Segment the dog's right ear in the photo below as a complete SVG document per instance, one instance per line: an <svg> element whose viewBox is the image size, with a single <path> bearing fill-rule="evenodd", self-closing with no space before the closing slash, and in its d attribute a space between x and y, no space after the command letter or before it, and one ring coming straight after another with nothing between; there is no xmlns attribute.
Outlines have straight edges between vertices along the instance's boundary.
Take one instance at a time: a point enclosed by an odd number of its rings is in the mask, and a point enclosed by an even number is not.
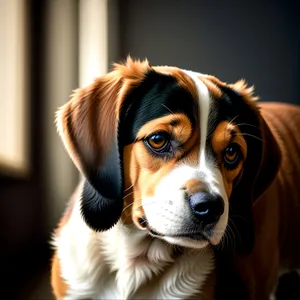
<svg viewBox="0 0 300 300"><path fill-rule="evenodd" d="M118 220L121 214L123 206L122 197L122 165L118 139L117 129L118 123L116 112L118 103L118 95L122 82L118 72L115 71L96 79L89 87L76 90L71 99L68 103L61 107L57 113L57 127L66 149L76 166L85 177L85 181L81 198L81 205L82 215L87 224L94 230L106 230L113 226Z"/></svg>
<svg viewBox="0 0 300 300"><path fill-rule="evenodd" d="M100 231L109 229L119 220L123 207L123 164L122 160L123 152L122 138L119 130L122 126L119 119L122 102L128 92L142 80L146 71L150 68L147 60L142 62L132 61L129 57L125 65L115 65L115 70L97 79L88 87L76 90L69 102L60 108L57 114L57 127L66 149L78 169L86 177L81 198L81 210L84 220L93 230Z"/></svg>

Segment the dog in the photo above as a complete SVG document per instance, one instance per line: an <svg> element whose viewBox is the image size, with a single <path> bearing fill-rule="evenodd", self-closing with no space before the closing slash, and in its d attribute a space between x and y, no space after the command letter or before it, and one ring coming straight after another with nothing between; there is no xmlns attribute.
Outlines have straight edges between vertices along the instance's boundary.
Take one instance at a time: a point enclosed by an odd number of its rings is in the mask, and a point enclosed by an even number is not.
<svg viewBox="0 0 300 300"><path fill-rule="evenodd" d="M72 197L53 237L54 254L52 260L51 282L55 299L224 299L223 288L233 300L234 291L241 285L244 294L239 299L269 299L276 288L279 271L300 268L300 217L299 167L300 161L300 108L294 105L258 102L252 87L248 87L244 79L230 85L212 76L169 66L150 66L148 61L131 60L130 56L124 64L115 64L113 70L86 87L75 91L70 101L58 110L56 121L59 134L70 157L84 178Z"/></svg>

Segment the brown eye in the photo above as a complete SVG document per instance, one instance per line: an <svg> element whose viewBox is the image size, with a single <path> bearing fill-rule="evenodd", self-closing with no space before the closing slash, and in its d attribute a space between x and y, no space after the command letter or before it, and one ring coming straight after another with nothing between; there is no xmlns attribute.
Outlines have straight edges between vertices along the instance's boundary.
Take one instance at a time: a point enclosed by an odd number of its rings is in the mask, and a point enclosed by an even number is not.
<svg viewBox="0 0 300 300"><path fill-rule="evenodd" d="M225 149L224 154L224 164L227 169L235 169L242 158L242 154L238 144L234 143L232 143Z"/></svg>
<svg viewBox="0 0 300 300"><path fill-rule="evenodd" d="M147 140L146 140L149 147L156 152L165 152L169 150L170 148L170 141L169 136L167 133L163 132L158 132L160 133L156 133L147 138Z"/></svg>

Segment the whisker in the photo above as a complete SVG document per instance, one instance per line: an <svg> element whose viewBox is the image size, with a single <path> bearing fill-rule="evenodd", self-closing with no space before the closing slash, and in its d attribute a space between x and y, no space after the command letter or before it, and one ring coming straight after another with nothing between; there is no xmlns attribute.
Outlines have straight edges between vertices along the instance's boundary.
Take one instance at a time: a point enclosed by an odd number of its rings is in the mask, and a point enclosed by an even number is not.
<svg viewBox="0 0 300 300"><path fill-rule="evenodd" d="M207 141L213 134L214 132L212 129L211 132L209 132L206 138Z"/></svg>
<svg viewBox="0 0 300 300"><path fill-rule="evenodd" d="M236 115L236 116L232 118L229 122L228 127L230 124L231 126L235 119L237 119L239 116L240 115Z"/></svg>
<svg viewBox="0 0 300 300"><path fill-rule="evenodd" d="M129 213L124 220L124 223L130 216L131 218L131 216L133 212L134 211L130 211ZM143 207L147 205L148 204L153 204L156 202L152 201L154 202L149 202L145 204L144 205L143 203ZM130 204L125 208L124 207L123 212L127 207L128 209L128 206L133 205L133 203ZM137 207L136 210L137 210L142 207L142 205L141 205ZM140 199L136 200L134 201L137 201L142 200Z"/></svg>
<svg viewBox="0 0 300 300"><path fill-rule="evenodd" d="M244 123L239 123L234 125L239 126L249 126L255 128L256 128L256 129L261 131L261 127L260 129L259 127L252 124Z"/></svg>
<svg viewBox="0 0 300 300"><path fill-rule="evenodd" d="M188 253L190 257L192 254L195 250L195 248L192 248L188 249Z"/></svg>
<svg viewBox="0 0 300 300"><path fill-rule="evenodd" d="M231 219L232 217L236 218L240 218L242 220L246 223L248 223L247 219L244 217L240 215L231 215ZM232 222L232 219L231 220Z"/></svg>
<svg viewBox="0 0 300 300"><path fill-rule="evenodd" d="M238 115L237 115L231 119L227 125L226 130L224 132L224 142L226 139L226 133L229 131L228 128L231 124L232 126L233 121L240 116Z"/></svg>
<svg viewBox="0 0 300 300"><path fill-rule="evenodd" d="M227 230L226 230L228 237L228 246L229 248L230 244L232 244L232 248L235 249L235 243L234 232L230 224L231 223L228 223Z"/></svg>
<svg viewBox="0 0 300 300"><path fill-rule="evenodd" d="M127 194L128 195L123 196L123 200L134 193L134 191L131 192Z"/></svg>
<svg viewBox="0 0 300 300"><path fill-rule="evenodd" d="M129 204L124 208L123 207L123 211L127 209L135 203L135 202L143 200L141 199L137 199L135 200L131 203ZM155 204L155 201L150 202L144 203L144 204L137 207L136 210L142 207L142 206L144 207L150 204ZM132 213L131 211L130 214Z"/></svg>
<svg viewBox="0 0 300 300"><path fill-rule="evenodd" d="M233 237L234 244L235 246L236 238L237 238L241 241L242 239L240 234L236 226L232 220L232 219L229 218L228 221L228 226L231 228ZM237 236L234 234L235 232L237 235ZM234 229L232 228L233 226L234 228Z"/></svg>
<svg viewBox="0 0 300 300"><path fill-rule="evenodd" d="M265 143L265 141L258 137L254 135L246 133L237 133L234 135L239 136L248 136L256 139L264 143Z"/></svg>
<svg viewBox="0 0 300 300"><path fill-rule="evenodd" d="M241 148L245 151L243 152L246 152L246 148L241 144L242 143L236 142L240 147Z"/></svg>
<svg viewBox="0 0 300 300"><path fill-rule="evenodd" d="M162 103L160 104L167 109L171 114L175 115L175 113L165 105Z"/></svg>
<svg viewBox="0 0 300 300"><path fill-rule="evenodd" d="M128 191L130 189L133 187L133 183L132 185L125 189L124 192Z"/></svg>
<svg viewBox="0 0 300 300"><path fill-rule="evenodd" d="M123 211L124 211L131 206L136 202L141 200L142 199L138 199L134 200L132 203L128 204L124 209L123 207Z"/></svg>

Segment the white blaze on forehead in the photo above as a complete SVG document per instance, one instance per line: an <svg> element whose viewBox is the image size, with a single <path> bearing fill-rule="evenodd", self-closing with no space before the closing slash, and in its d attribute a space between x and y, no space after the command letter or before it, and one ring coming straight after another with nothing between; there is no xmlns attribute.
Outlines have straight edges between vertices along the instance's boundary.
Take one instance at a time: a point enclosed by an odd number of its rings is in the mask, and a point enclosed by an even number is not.
<svg viewBox="0 0 300 300"><path fill-rule="evenodd" d="M207 86L197 77L202 74L187 70L181 70L184 72L194 81L197 90L198 96L199 111L200 127L200 146L199 161L199 165L198 167L200 171L206 166L206 158L205 151L206 141L208 129L208 120L210 105L210 94Z"/></svg>
<svg viewBox="0 0 300 300"><path fill-rule="evenodd" d="M202 248L206 245L200 241L186 238L182 235L192 228L201 230L193 220L193 212L190 206L187 193L183 188L188 180L195 179L204 184L205 186L204 192L221 196L224 201L224 212L217 223L214 227L210 241L211 244L215 245L219 243L224 233L227 224L228 216L228 203L222 175L219 169L214 162L208 159L206 151L206 143L208 132L209 120L209 116L211 101L210 93L207 87L199 78L202 74L186 70L182 70L193 82L197 91L198 113L200 132L200 143L199 158L196 166L190 165L188 160L184 163L180 162L160 180L155 189L154 197L142 197L142 203L148 224L152 230L161 234L161 238L172 244L193 248Z"/></svg>

